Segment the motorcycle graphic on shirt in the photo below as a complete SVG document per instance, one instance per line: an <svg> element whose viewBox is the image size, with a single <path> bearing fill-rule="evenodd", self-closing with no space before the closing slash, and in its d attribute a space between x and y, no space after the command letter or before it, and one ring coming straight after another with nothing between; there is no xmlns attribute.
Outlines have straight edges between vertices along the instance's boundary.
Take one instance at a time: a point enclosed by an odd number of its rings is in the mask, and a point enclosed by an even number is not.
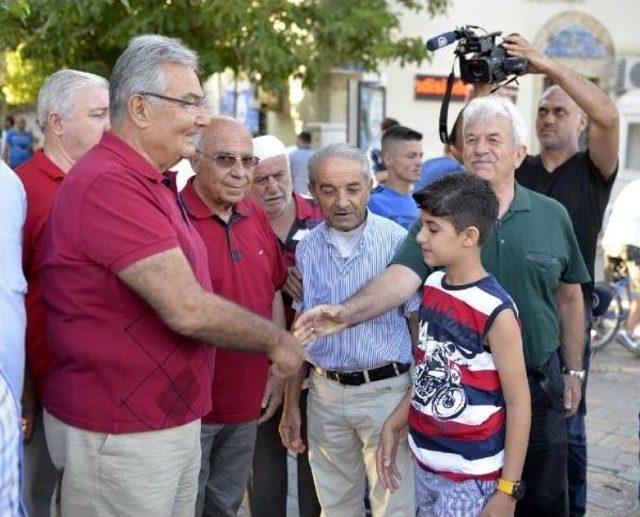
<svg viewBox="0 0 640 517"><path fill-rule="evenodd" d="M425 356L423 361L417 364L413 371L414 393L424 407L431 406L433 416L441 420L451 420L463 412L467 405L467 395L461 384L461 375L459 366L452 359L458 348L451 342L438 342L427 334L427 325L423 325L420 331L419 347L425 351Z"/></svg>

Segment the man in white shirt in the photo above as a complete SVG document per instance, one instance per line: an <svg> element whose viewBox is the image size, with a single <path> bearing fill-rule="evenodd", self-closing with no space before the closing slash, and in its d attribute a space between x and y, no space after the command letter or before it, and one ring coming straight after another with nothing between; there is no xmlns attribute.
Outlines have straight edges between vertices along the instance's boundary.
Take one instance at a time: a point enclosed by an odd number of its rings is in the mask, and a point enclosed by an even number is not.
<svg viewBox="0 0 640 517"><path fill-rule="evenodd" d="M4 371L14 397L19 400L21 395L24 375L24 343L26 324L26 318L24 302L27 286L22 269L22 230L26 215L26 195L20 180L4 161L0 160L0 191L3 197L0 206L0 276L0 370Z"/></svg>
<svg viewBox="0 0 640 517"><path fill-rule="evenodd" d="M624 327L618 331L617 338L622 344L633 350L640 350L640 344L634 337L634 331L640 320L640 305L638 301L638 293L640 293L640 210L638 210L637 201L640 196L640 180L634 180L624 187L613 203L612 211L602 239L602 245L605 257L605 277L611 281L616 268L622 266L626 267L633 297L627 319Z"/></svg>
<svg viewBox="0 0 640 517"><path fill-rule="evenodd" d="M24 301L27 285L22 269L22 229L26 215L26 196L20 180L4 161L0 159L0 190L2 197L0 204L0 455L0 515L21 516L25 515L20 496L21 476L20 460L21 456L20 409L19 402L23 384L25 353L24 343L26 324L26 318Z"/></svg>

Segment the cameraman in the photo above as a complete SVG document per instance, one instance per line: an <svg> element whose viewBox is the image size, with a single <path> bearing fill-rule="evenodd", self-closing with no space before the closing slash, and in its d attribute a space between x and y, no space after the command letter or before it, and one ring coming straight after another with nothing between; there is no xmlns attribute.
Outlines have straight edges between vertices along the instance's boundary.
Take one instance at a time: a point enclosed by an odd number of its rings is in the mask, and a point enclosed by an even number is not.
<svg viewBox="0 0 640 517"><path fill-rule="evenodd" d="M618 168L619 122L615 104L599 87L575 72L542 54L522 36L514 35L505 38L503 45L510 55L528 59L527 72L543 74L555 84L543 93L538 106L536 121L536 132L540 145L540 155L527 157L516 173L516 179L521 185L551 197L563 204L569 213L580 248L592 280L582 286L586 310L586 341L584 367L588 372L589 362L589 341L592 316L591 307L597 240ZM577 414L567 420L569 447L568 476L570 515L580 516L586 513L587 463L585 422L586 404L584 388L583 397ZM580 151L578 139L588 125L589 129L587 150Z"/></svg>
<svg viewBox="0 0 640 517"><path fill-rule="evenodd" d="M509 56L527 58L525 73L544 74L554 85L544 91L539 102L536 120L536 132L540 145L540 155L527 156L516 172L516 180L523 186L551 197L563 204L570 216L581 252L590 274L591 282L582 285L586 311L586 342L583 371L588 371L591 317L591 306L597 238L601 228L603 216L618 169L618 153L619 131L618 114L614 103L598 86L565 66L544 55L522 36L515 34L504 37L503 44ZM583 380L583 397L577 414L567 420L569 447L568 473L570 516L584 515L586 510L586 471L587 461L584 416L586 411ZM474 85L474 96L489 95L492 85ZM579 139L581 134L589 126L587 150L580 152ZM565 374L566 382L570 381Z"/></svg>

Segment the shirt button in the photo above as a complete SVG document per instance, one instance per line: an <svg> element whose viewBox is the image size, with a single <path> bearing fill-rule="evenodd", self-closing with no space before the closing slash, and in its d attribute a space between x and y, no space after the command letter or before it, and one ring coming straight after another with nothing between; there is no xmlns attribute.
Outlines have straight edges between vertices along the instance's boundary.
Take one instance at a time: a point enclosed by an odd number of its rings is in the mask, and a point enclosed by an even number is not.
<svg viewBox="0 0 640 517"><path fill-rule="evenodd" d="M505 242L505 240L504 239L500 239L500 244L504 244Z"/></svg>

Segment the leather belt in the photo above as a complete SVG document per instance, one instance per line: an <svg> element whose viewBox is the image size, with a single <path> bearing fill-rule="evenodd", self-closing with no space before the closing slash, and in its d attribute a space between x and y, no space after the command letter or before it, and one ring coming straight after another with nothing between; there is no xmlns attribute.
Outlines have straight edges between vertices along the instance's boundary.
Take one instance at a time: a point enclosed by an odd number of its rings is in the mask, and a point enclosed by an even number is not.
<svg viewBox="0 0 640 517"><path fill-rule="evenodd" d="M346 372L325 370L316 366L313 366L314 371L327 378L338 382L344 385L358 386L365 383L378 381L398 376L408 371L410 367L410 363L404 364L394 362L380 367L363 371L358 371Z"/></svg>

